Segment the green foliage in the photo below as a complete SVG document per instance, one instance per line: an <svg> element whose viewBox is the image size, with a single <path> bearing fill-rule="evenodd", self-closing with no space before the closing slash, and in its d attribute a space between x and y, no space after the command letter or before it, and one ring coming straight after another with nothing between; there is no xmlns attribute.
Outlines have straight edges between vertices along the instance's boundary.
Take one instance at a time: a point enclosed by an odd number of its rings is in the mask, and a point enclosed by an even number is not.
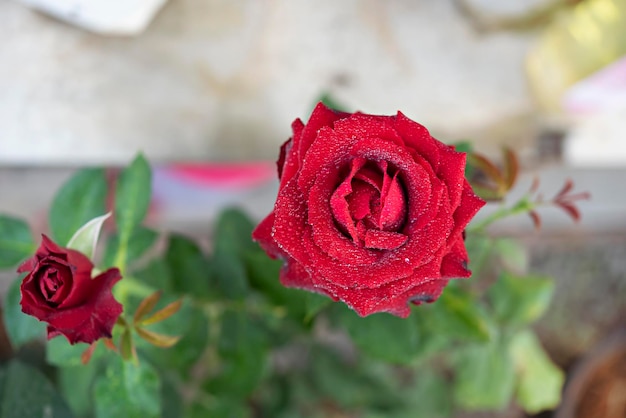
<svg viewBox="0 0 626 418"><path fill-rule="evenodd" d="M471 234L467 234L465 242L466 248L469 256L472 273L472 280L480 280L482 275L489 265L491 260L494 256L493 251L493 239L481 233L473 233Z"/></svg>
<svg viewBox="0 0 626 418"><path fill-rule="evenodd" d="M408 401L408 405L403 409L403 413L397 418L446 418L451 416L453 411L453 399L452 394L449 388L451 384L440 374L426 367L422 367L416 371L415 383L404 390L403 394Z"/></svg>
<svg viewBox="0 0 626 418"><path fill-rule="evenodd" d="M321 102L329 108L337 111L341 111L348 112L347 107L338 101L336 99L333 95L328 92L325 92L320 96L316 102Z"/></svg>
<svg viewBox="0 0 626 418"><path fill-rule="evenodd" d="M158 233L151 229L140 226L133 230L128 242L126 252L126 262L131 263L137 260L145 254L155 243L158 237ZM120 236L117 233L108 240L102 263L104 267L113 267L117 255L120 250Z"/></svg>
<svg viewBox="0 0 626 418"><path fill-rule="evenodd" d="M3 315L6 332L11 342L12 346L16 349L22 345L36 339L43 339L46 329L46 324L31 316L25 314L21 311L20 300L20 292L21 280L17 279L12 282L6 293L3 305Z"/></svg>
<svg viewBox="0 0 626 418"><path fill-rule="evenodd" d="M107 192L107 183L104 169L98 168L88 168L76 172L61 188L54 197L49 214L49 222L53 240L61 246L66 246L73 235L82 225L106 212L105 208Z"/></svg>
<svg viewBox="0 0 626 418"><path fill-rule="evenodd" d="M281 261L271 259L259 250L249 253L245 261L248 269L247 273L250 284L254 289L262 293L274 306L279 307L286 308L288 314L302 322L307 312L307 302L309 293L296 289L284 287L278 279L280 270L282 266Z"/></svg>
<svg viewBox="0 0 626 418"><path fill-rule="evenodd" d="M191 405L188 409L185 415L186 418L204 418L208 417L233 418L252 418L252 411L245 405L240 402L242 401L227 399L214 398L205 403L196 403Z"/></svg>
<svg viewBox="0 0 626 418"><path fill-rule="evenodd" d="M144 361L137 364L119 359L110 362L103 375L97 379L94 389L95 413L96 418L117 418L121 417L136 418L156 418L161 416L161 383L159 375L149 363Z"/></svg>
<svg viewBox="0 0 626 418"><path fill-rule="evenodd" d="M218 293L222 296L229 299L243 299L248 292L247 274L244 262L245 257L250 251L254 251L258 247L251 241L251 234L254 226L248 217L238 210L231 209L225 211L218 217L213 237L214 247L213 255L211 262L213 277Z"/></svg>
<svg viewBox="0 0 626 418"><path fill-rule="evenodd" d="M414 315L434 334L444 331L447 338L453 340L458 340L466 342L473 341L480 341L485 342L491 340L495 331L493 322L485 310L472 294L451 283L445 290L437 302L415 310Z"/></svg>
<svg viewBox="0 0 626 418"><path fill-rule="evenodd" d="M342 304L338 304L333 307L339 322L346 330L354 342L363 352L376 358L399 364L410 362L418 351L421 340L420 332L414 317L404 319L385 313L374 314L364 318L359 317L356 313L350 310ZM395 341L391 345L389 341ZM401 339L396 337L402 335Z"/></svg>
<svg viewBox="0 0 626 418"><path fill-rule="evenodd" d="M167 319L149 326L149 330L162 334L183 337L173 347L166 349L157 347L138 338L138 347L153 363L161 368L179 371L181 373L186 373L192 365L196 363L204 351L208 341L209 326L207 319L201 310L194 306L189 298L185 298L183 305L177 313ZM164 297L157 309L173 301L174 297Z"/></svg>
<svg viewBox="0 0 626 418"><path fill-rule="evenodd" d="M127 262L129 257L129 251L128 246L135 229L141 224L147 213L150 202L151 192L151 170L145 158L140 154L133 160L131 164L122 171L117 182L115 194L115 216L119 238L118 249L114 265L123 269Z"/></svg>
<svg viewBox="0 0 626 418"><path fill-rule="evenodd" d="M510 271L521 274L526 270L528 263L528 255L526 249L523 244L516 240L511 238L497 238L493 244L493 249L503 264L507 271Z"/></svg>
<svg viewBox="0 0 626 418"><path fill-rule="evenodd" d="M99 368L97 362L92 361L85 365L82 364L74 366L59 367L57 370L57 377L59 389L69 406L76 416L86 416L91 412L93 401L92 393L94 380L96 379Z"/></svg>
<svg viewBox="0 0 626 418"><path fill-rule="evenodd" d="M305 303L304 303L306 315L305 318L306 321L310 321L319 313L325 308L330 305L333 301L330 297L323 295L315 293L310 292L306 292L305 295Z"/></svg>
<svg viewBox="0 0 626 418"><path fill-rule="evenodd" d="M514 391L515 373L513 364L505 344L500 338L487 344L465 346L457 354L455 360L455 375L454 393L456 401L463 407L471 410L492 409L502 409L508 404Z"/></svg>
<svg viewBox="0 0 626 418"><path fill-rule="evenodd" d="M505 272L489 290L488 294L490 303L492 304L496 318L504 324L518 326L525 325L535 321L544 313L548 306L554 290L554 282L548 278L531 276L523 277L518 277Z"/></svg>
<svg viewBox="0 0 626 418"><path fill-rule="evenodd" d="M320 347L313 347L310 359L311 363L310 370L311 376L310 385L321 399L330 399L343 409L360 411L375 410L383 412L390 412L397 409L404 401L398 394L398 381L394 379L392 370L368 359L345 361L338 352Z"/></svg>
<svg viewBox="0 0 626 418"><path fill-rule="evenodd" d="M461 409L500 409L514 400L530 413L557 406L564 375L551 361L528 326L546 311L554 286L548 278L522 275L528 263L524 247L512 239L488 237L481 225L466 240L474 276L471 281L452 281L435 303L414 307L406 320L382 312L362 318L341 303L334 303L330 297L282 286L279 279L283 261L270 259L250 238L255 224L240 210L228 209L219 216L213 230L209 256L194 238L172 233L158 246L159 233L142 225L151 199L151 171L141 154L120 174L116 187L115 217L118 231L110 236L97 270L115 266L121 269L125 278L114 287L114 295L125 306L112 340L98 341L90 357L85 356L88 344L70 345L63 336L45 342L45 363L51 367L64 402L44 376L30 367L14 362L0 369L0 418L46 416L40 408L53 408L54 416L110 418L225 417L325 418L329 416L376 418L448 418ZM57 193L50 215L53 237L62 245L75 233L70 245L91 257L103 217L80 229L87 221L103 214L107 188L102 169L81 170ZM14 348L45 336L45 324L21 312L19 279L9 287L3 308L7 331ZM27 224L17 219L0 215L0 268L11 267L33 254L36 248ZM459 143L458 151L471 152L469 143ZM327 96L324 103L337 108Z"/></svg>
<svg viewBox="0 0 626 418"><path fill-rule="evenodd" d="M39 370L18 361L12 361L0 369L0 418L61 417L71 418L73 415L66 404L53 386Z"/></svg>
<svg viewBox="0 0 626 418"><path fill-rule="evenodd" d="M3 215L0 215L0 269L15 267L20 262L34 254L36 247L32 237L30 229L26 223L20 219Z"/></svg>
<svg viewBox="0 0 626 418"><path fill-rule="evenodd" d="M175 292L179 294L188 294L198 297L207 297L209 292L209 279L207 259L198 245L192 240L180 235L171 235L168 239L168 246L165 254L165 258L169 271L172 289Z"/></svg>
<svg viewBox="0 0 626 418"><path fill-rule="evenodd" d="M266 337L259 326L245 313L230 311L225 311L221 317L220 326L220 332L217 349L219 357L219 368L216 376L207 382L206 387L209 392L219 397L225 397L244 398L252 392L263 376L266 369L267 354L268 354Z"/></svg>
<svg viewBox="0 0 626 418"><path fill-rule="evenodd" d="M564 374L559 368L555 366L541 346L535 334L529 330L517 333L512 339L510 345L510 350L519 378L516 391L516 401L528 412L534 414L546 409L552 409L559 404L561 391L564 381Z"/></svg>
<svg viewBox="0 0 626 418"><path fill-rule="evenodd" d="M48 341L46 345L46 360L49 364L62 367L79 366L83 364L82 356L90 345L84 343L70 344L65 337L59 336ZM106 350L102 343L98 342L91 356L91 360L94 360L105 355L106 354Z"/></svg>
<svg viewBox="0 0 626 418"><path fill-rule="evenodd" d="M134 272L135 277L141 282L153 289L161 289L165 294L174 293L174 285L170 268L166 260L162 258L155 258L148 263L140 270Z"/></svg>

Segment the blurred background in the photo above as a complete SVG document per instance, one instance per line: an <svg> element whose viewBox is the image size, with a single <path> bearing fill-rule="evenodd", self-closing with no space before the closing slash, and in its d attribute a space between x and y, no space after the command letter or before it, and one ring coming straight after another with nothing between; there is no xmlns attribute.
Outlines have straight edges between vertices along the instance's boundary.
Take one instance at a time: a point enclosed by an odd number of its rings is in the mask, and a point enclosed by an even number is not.
<svg viewBox="0 0 626 418"><path fill-rule="evenodd" d="M590 191L593 200L581 203L582 221L574 225L559 212L544 212L544 229L537 234L528 218L510 219L494 228L494 234L514 234L526 242L531 270L556 277L557 291L551 310L538 326L542 341L556 362L574 375L624 329L626 311L626 0L320 0L313 2L298 0L0 0L0 212L28 217L36 230L45 231L47 206L58 187L76 168L88 165L120 166L141 150L155 166L151 222L160 228L204 234L218 210L228 205L239 204L258 219L272 209L276 188L274 164L278 148L290 135L290 123L297 117L305 119L320 97L329 97L348 110L382 114L401 112L428 127L433 135L445 142L471 140L478 151L497 158L501 146L508 145L518 152L524 172L512 199L526 191L535 176L541 178L541 190L551 197L569 177L579 190ZM617 374L623 378L619 396L626 397L626 347ZM593 418L597 415L565 415L561 417Z"/></svg>

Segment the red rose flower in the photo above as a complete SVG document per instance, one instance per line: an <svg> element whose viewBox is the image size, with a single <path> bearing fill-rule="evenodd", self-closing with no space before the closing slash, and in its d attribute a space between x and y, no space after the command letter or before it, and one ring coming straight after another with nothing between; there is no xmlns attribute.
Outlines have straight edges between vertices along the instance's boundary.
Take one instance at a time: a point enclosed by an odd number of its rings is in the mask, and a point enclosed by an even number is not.
<svg viewBox="0 0 626 418"><path fill-rule="evenodd" d="M122 278L117 268L112 268L92 278L93 265L87 257L78 251L60 247L43 234L41 245L34 256L23 263L18 269L18 273L29 272L21 284L21 306L23 312L48 323L48 339L63 334L71 344L79 342L91 343L101 338L110 338L112 329L123 308L113 297L111 290L114 284Z"/></svg>
<svg viewBox="0 0 626 418"><path fill-rule="evenodd" d="M258 225L252 236L270 256L285 260L279 279L284 285L318 292L344 302L362 316L384 311L404 318L410 314L408 303L432 302L438 298L449 279L470 277L463 233L465 227L485 202L476 196L464 176L466 156L433 138L425 127L409 119L399 112L396 116L376 116L359 113L351 114L331 110L319 103L305 126L299 119L292 124L293 137L282 146L278 164L280 186L273 212Z"/></svg>

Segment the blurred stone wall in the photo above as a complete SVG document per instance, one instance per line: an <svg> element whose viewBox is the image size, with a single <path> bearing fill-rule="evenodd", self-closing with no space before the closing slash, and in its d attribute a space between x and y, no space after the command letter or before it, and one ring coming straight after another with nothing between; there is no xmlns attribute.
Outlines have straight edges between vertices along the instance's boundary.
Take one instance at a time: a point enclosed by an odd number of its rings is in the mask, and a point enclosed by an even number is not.
<svg viewBox="0 0 626 418"><path fill-rule="evenodd" d="M290 134L290 122L296 117L305 118L321 92L329 92L349 109L389 114L399 110L428 126L437 137L450 141L471 137L488 142L490 138L518 141L533 126L527 122L533 107L524 80L523 62L531 36L507 31L479 32L454 0L314 0L170 0L143 34L136 37L106 37L81 30L38 13L10 0L0 1L0 164L74 165L125 162L138 150L144 150L153 161L275 158L277 148ZM495 4L494 13L501 13L503 1L465 1L484 8Z"/></svg>

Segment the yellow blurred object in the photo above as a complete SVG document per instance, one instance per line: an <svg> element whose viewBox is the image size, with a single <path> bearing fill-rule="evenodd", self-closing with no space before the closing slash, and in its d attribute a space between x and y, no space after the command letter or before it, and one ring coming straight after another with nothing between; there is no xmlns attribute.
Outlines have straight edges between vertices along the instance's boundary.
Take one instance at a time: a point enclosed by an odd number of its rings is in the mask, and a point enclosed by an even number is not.
<svg viewBox="0 0 626 418"><path fill-rule="evenodd" d="M541 110L553 115L562 113L561 100L563 94L571 85L606 66L626 54L626 0L587 0L559 13L541 35L537 43L528 54L526 65L526 70L531 90Z"/></svg>

